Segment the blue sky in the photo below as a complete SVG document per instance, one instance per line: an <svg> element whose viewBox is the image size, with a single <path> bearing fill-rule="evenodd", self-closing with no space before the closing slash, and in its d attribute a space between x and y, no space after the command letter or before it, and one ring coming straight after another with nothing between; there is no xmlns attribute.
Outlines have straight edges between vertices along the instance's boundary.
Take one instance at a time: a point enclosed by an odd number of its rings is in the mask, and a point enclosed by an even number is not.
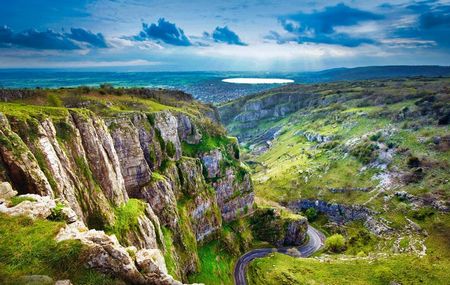
<svg viewBox="0 0 450 285"><path fill-rule="evenodd" d="M301 71L354 66L406 64L416 65L427 64L450 65L450 1L272 1L268 0L228 1L200 0L183 1L137 0L67 0L63 1L35 0L0 0L0 68L105 68L109 69L122 68L145 70L222 70Z"/></svg>

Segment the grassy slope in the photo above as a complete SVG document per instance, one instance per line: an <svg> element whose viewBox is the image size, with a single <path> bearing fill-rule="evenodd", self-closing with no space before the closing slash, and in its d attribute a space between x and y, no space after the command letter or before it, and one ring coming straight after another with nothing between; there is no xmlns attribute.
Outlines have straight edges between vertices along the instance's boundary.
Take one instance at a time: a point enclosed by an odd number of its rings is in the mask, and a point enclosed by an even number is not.
<svg viewBox="0 0 450 285"><path fill-rule="evenodd" d="M56 222L44 220L32 220L26 217L11 217L0 213L0 284L16 284L18 277L25 275L47 275L51 277L55 280L62 279L69 279L75 284L115 284L116 281L93 270L89 270L85 268L82 261L83 255L83 249L81 243L74 241L57 243L54 239L59 230L63 226L63 222Z"/></svg>
<svg viewBox="0 0 450 285"><path fill-rule="evenodd" d="M429 114L396 119L397 115L406 109L413 112L421 110L421 99L438 95L438 104L448 105L448 79L429 80L386 81L382 82L373 81L309 85L298 88L325 98L335 97L332 102L306 107L281 119L264 119L250 130L243 129L239 122L232 122L228 127L235 136L242 132L263 131L275 126L281 126L281 132L267 152L256 156L249 152L245 154L246 158L253 161L253 177L257 196L264 201L289 202L297 199L312 198L347 204L361 204L367 202L377 192L349 191L342 193L331 193L328 188L364 188L375 189L379 182L375 175L383 171L369 166L356 155L352 155L346 146L351 140L374 134L381 130L395 130L392 134L388 133L375 140L381 143L394 145L395 153L392 161L388 167L388 172L411 173L407 163L409 156L417 157L423 162L424 178L388 191L385 195L398 191L405 191L419 196L436 195L446 202L450 196L448 165L450 154L449 149L440 149L432 143L434 137L450 136L449 125L438 125L436 117ZM407 203L394 198L384 203L384 194L369 201L367 206L383 212L381 216L392 222L391 226L401 230L407 225L406 216L427 230L430 235L425 239L428 249L426 258L420 258L405 254L386 259L380 259L371 263L364 261L342 261L320 262L313 260L300 260L281 255L258 260L251 265L250 278L254 284L387 284L384 275L403 284L415 284L421 281L426 284L444 284L449 255L448 240L442 233L447 231L450 224L447 214L436 214L436 210L431 210L432 216L423 220L415 218L420 210L415 210ZM392 239L384 240L367 233L361 223L352 223L343 227L330 227L326 218L321 216L314 224L327 234L342 233L347 239L347 255L362 256L375 252L391 254ZM334 137L333 143L323 144L309 141L297 131L302 131ZM405 247L414 242L414 237L405 237L400 244ZM371 144L371 138L364 143Z"/></svg>

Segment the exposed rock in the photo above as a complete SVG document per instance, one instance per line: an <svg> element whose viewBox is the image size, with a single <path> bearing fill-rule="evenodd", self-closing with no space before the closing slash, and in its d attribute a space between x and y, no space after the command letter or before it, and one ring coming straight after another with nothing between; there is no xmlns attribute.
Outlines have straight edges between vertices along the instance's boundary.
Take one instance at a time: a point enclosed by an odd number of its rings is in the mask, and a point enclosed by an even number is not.
<svg viewBox="0 0 450 285"><path fill-rule="evenodd" d="M121 171L127 191L131 194L139 190L139 188L148 183L151 177L151 171L144 156L144 153L141 147L138 130L127 116L126 117L118 118L111 119L108 123L114 143L114 147L117 153L118 158L121 167Z"/></svg>
<svg viewBox="0 0 450 285"><path fill-rule="evenodd" d="M306 237L307 229L307 220L304 218L295 218L297 219L292 219L287 225L287 226L284 239L283 244L289 246L301 245L304 241Z"/></svg>
<svg viewBox="0 0 450 285"><path fill-rule="evenodd" d="M220 211L217 204L215 195L209 190L202 174L202 166L199 159L187 158L182 158L178 164L182 187L185 194L189 197L193 197L193 201L187 205L192 225L197 241L201 241L207 238L219 230L221 226L221 222Z"/></svg>
<svg viewBox="0 0 450 285"><path fill-rule="evenodd" d="M175 150L174 159L177 160L181 157L182 154L181 145L178 133L178 122L177 118L168 111L163 111L157 113L155 117L155 127L159 130L161 137L166 144L166 148L169 143L173 144Z"/></svg>
<svg viewBox="0 0 450 285"><path fill-rule="evenodd" d="M55 127L50 119L45 119L38 124L38 138L36 144L36 146L42 154L55 185L54 184L56 195L65 199L78 216L83 217L83 212L77 199L77 192L85 191L82 189L77 189L81 183L74 172L67 156L60 146L57 140Z"/></svg>
<svg viewBox="0 0 450 285"><path fill-rule="evenodd" d="M186 142L190 144L198 144L200 141L202 137L201 133L198 131L197 127L193 124L192 124L191 120L188 116L183 114L180 114L177 116L178 120L178 133L181 140Z"/></svg>
<svg viewBox="0 0 450 285"><path fill-rule="evenodd" d="M17 191L13 190L11 184L7 182L0 182L0 201L4 200L2 201L8 200L13 197L17 195Z"/></svg>
<svg viewBox="0 0 450 285"><path fill-rule="evenodd" d="M77 127L81 133L82 141L91 169L96 179L100 184L108 199L115 204L119 205L127 201L128 197L125 187L125 183L121 171L118 157L114 147L113 141L106 127L105 123L94 115L88 116L75 112L71 112Z"/></svg>
<svg viewBox="0 0 450 285"><path fill-rule="evenodd" d="M289 213L287 209L263 208L258 208L250 218L250 222L253 233L257 239L268 242L275 246L297 246L302 244L306 238L307 230L307 219L299 215Z"/></svg>
<svg viewBox="0 0 450 285"><path fill-rule="evenodd" d="M141 285L152 284L172 285L181 283L175 280L169 275L163 272L157 264L162 260L155 255L155 251L137 253L139 260L138 264L142 265L142 272L136 267L135 262L126 249L120 245L115 236L108 236L102 231L88 230L80 221L67 226L60 231L56 238L57 242L72 239L79 240L86 246L85 253L86 266L114 276L121 279L130 284L137 284Z"/></svg>
<svg viewBox="0 0 450 285"><path fill-rule="evenodd" d="M363 206L357 205L346 205L331 203L319 200L300 200L298 201L287 203L287 207L295 211L301 211L313 208L322 213L326 214L331 221L338 224L343 224L348 222L357 220L364 221L365 226L374 234L379 235L390 232L393 230L384 222L379 219L375 219L374 217L377 213Z"/></svg>
<svg viewBox="0 0 450 285"><path fill-rule="evenodd" d="M27 147L20 137L12 131L7 119L1 112L0 114L0 137L2 141L0 145L0 157L7 169L8 176L12 181L16 190L20 193L30 193L44 195L53 195L52 189L45 175L41 169L35 157Z"/></svg>
<svg viewBox="0 0 450 285"><path fill-rule="evenodd" d="M151 170L155 170L160 167L162 162L164 158L164 154L159 141L158 141L154 127L150 124L149 119L150 115L138 114L133 115L132 120L134 126L138 131L140 144L146 160Z"/></svg>
<svg viewBox="0 0 450 285"><path fill-rule="evenodd" d="M160 250L156 249L143 249L136 252L136 261L137 265L140 269L141 272L146 273L150 273L158 270L165 274L168 274L164 258Z"/></svg>
<svg viewBox="0 0 450 285"><path fill-rule="evenodd" d="M316 133L300 130L295 133L295 135L304 136L308 141L313 142L317 142L319 143L332 141L334 138L334 136L328 136Z"/></svg>
<svg viewBox="0 0 450 285"><path fill-rule="evenodd" d="M38 218L42 218L44 219L48 217L52 214L52 209L56 207L55 201L49 196L41 196L34 194L28 194L24 195L19 196L30 200L25 200L13 207L8 208L5 204L0 204L0 212L5 213L12 216L26 215L33 219Z"/></svg>
<svg viewBox="0 0 450 285"><path fill-rule="evenodd" d="M137 198L140 198L148 202L153 210L159 218L162 224L170 227L171 228L175 228L176 223L178 222L177 215L176 204L177 204L175 195L171 184L164 177L157 180L153 180L149 182L149 184L141 188L139 193L137 194Z"/></svg>
<svg viewBox="0 0 450 285"><path fill-rule="evenodd" d="M227 168L224 177L213 183L216 193L217 202L221 211L222 219L226 222L235 219L240 215L251 212L253 208L254 198L254 194L249 174L245 173L241 179L237 179L233 168Z"/></svg>
<svg viewBox="0 0 450 285"><path fill-rule="evenodd" d="M211 151L202 155L201 159L206 170L208 175L206 176L209 178L214 178L220 176L220 163L222 159L222 153L219 149L215 149Z"/></svg>
<svg viewBox="0 0 450 285"><path fill-rule="evenodd" d="M136 228L134 228L126 233L126 240L129 244L134 246L140 249L154 249L158 248L158 244L163 244L163 238L160 227L159 221L157 217L154 213L151 207L147 204L144 214L138 218L138 224Z"/></svg>

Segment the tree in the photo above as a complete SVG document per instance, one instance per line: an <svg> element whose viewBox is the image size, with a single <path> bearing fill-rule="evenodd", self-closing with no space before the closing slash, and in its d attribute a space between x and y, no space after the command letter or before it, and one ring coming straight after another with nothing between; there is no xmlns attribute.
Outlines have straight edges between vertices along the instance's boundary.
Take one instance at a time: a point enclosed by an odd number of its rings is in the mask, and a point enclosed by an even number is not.
<svg viewBox="0 0 450 285"><path fill-rule="evenodd" d="M345 241L344 237L340 234L334 234L326 239L325 243L325 247L328 251L336 253L342 252L345 248Z"/></svg>
<svg viewBox="0 0 450 285"><path fill-rule="evenodd" d="M309 222L311 222L315 220L316 219L318 214L315 208L308 208L305 212L305 214Z"/></svg>

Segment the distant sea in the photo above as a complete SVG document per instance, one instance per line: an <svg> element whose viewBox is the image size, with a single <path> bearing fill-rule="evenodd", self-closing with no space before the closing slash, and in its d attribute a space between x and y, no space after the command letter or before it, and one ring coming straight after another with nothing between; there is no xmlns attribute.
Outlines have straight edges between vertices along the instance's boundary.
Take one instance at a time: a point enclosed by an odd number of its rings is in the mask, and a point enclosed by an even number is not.
<svg viewBox="0 0 450 285"><path fill-rule="evenodd" d="M0 88L53 88L83 86L97 86L103 83L108 83L115 86L128 87L141 87L178 89L191 94L196 98L205 102L221 102L280 86L279 84L241 84L222 82L222 79L247 77L256 78L273 78L290 79L297 83L307 83L343 80L365 79L383 77L416 76L420 75L427 76L450 76L450 67L430 66L393 66L389 67L379 67L345 68L333 69L316 72L281 73L267 72L116 72L51 70L47 69L39 70L0 70Z"/></svg>

